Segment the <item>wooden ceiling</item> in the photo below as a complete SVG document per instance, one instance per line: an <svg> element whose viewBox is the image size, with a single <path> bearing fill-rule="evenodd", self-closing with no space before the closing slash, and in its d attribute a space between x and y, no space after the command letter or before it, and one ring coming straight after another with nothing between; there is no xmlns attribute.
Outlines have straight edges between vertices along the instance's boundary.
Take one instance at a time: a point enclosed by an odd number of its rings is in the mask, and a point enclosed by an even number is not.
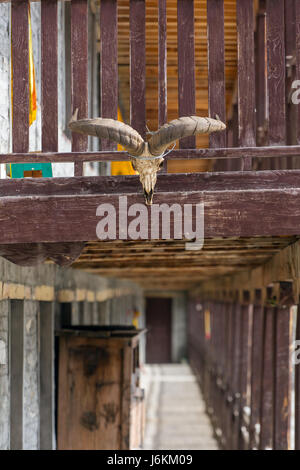
<svg viewBox="0 0 300 470"><path fill-rule="evenodd" d="M127 241L88 242L79 259L73 264L74 268L83 269L89 272L103 276L128 279L136 282L146 289L164 289L187 290L197 286L198 282L254 267L264 263L280 250L297 240L297 237L254 237L248 238L206 239L202 250L196 251L186 251L184 241Z"/></svg>

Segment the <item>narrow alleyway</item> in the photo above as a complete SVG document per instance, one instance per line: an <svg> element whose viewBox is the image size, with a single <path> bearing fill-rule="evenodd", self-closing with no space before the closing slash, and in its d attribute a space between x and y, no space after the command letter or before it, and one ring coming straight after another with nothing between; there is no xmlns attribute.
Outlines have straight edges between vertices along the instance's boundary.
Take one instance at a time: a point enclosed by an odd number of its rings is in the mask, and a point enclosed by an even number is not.
<svg viewBox="0 0 300 470"><path fill-rule="evenodd" d="M166 449L175 450L217 450L217 444L212 434L212 428L205 412L203 400L197 382L188 364L164 364L162 365L146 365L143 375L143 381L146 391L146 423L144 443L143 449L156 450L162 450Z"/></svg>

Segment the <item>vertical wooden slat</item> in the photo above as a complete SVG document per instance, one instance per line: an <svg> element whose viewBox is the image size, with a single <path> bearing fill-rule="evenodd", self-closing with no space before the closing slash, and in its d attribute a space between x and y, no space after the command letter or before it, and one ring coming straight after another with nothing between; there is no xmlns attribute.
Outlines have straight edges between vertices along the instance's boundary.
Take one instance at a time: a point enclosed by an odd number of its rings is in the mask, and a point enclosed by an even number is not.
<svg viewBox="0 0 300 470"><path fill-rule="evenodd" d="M55 419L54 418L54 302L40 302L39 328L40 360L40 429L40 450L50 450L54 448Z"/></svg>
<svg viewBox="0 0 300 470"><path fill-rule="evenodd" d="M255 79L254 56L254 21L253 0L237 0L237 34L238 56L238 111L239 147L247 146L252 147L256 145L255 115ZM251 170L252 164L251 158L244 156L241 169L247 170Z"/></svg>
<svg viewBox="0 0 300 470"><path fill-rule="evenodd" d="M88 117L88 2L85 0L72 0L71 5L71 77L72 99L72 113L78 108L78 118L84 118ZM87 150L88 142L88 136L72 133L72 152L83 152ZM75 163L75 176L79 176L83 174L83 162Z"/></svg>
<svg viewBox="0 0 300 470"><path fill-rule="evenodd" d="M239 434L240 414L240 384L241 362L241 306L238 300L235 304L235 314L234 337L233 376L233 417L232 440L231 449L236 450L238 449Z"/></svg>
<svg viewBox="0 0 300 470"><path fill-rule="evenodd" d="M275 450L288 450L290 442L290 423L291 409L290 405L291 397L291 360L290 356L291 336L291 310L290 308L293 296L293 284L290 282L281 282L279 295L281 305L277 307L276 312L275 361L275 404L274 447Z"/></svg>
<svg viewBox="0 0 300 470"><path fill-rule="evenodd" d="M286 140L286 117L285 94L285 40L284 33L285 29L284 22L284 0L267 0L266 5L267 56L268 72L268 97L269 119L269 129L268 133L269 141L269 145L284 145ZM273 168L280 168L281 164L277 159L272 159L272 164Z"/></svg>
<svg viewBox="0 0 300 470"><path fill-rule="evenodd" d="M256 42L256 104L257 114L256 118L257 132L257 145L264 145L266 128L266 98L267 94L266 67L266 55L265 51L266 43L266 39L265 35L266 31L266 23L265 2L260 2L260 10L257 17Z"/></svg>
<svg viewBox="0 0 300 470"><path fill-rule="evenodd" d="M260 446L262 450L273 448L274 409L274 370L275 366L274 355L274 308L270 307L266 307L264 311L264 341L263 364L262 391L261 414L261 429Z"/></svg>
<svg viewBox="0 0 300 470"><path fill-rule="evenodd" d="M240 401L240 430L239 449L247 449L249 444L248 439L248 431L245 420L245 408L247 404L248 380L249 352L249 340L250 312L250 308L249 304L243 304L241 308L241 350L240 369L241 367L240 376L240 392L241 396ZM247 298L243 299L246 301L249 301L248 296L249 293L247 291ZM244 434L241 433L242 426L244 430Z"/></svg>
<svg viewBox="0 0 300 470"><path fill-rule="evenodd" d="M290 375L289 359L290 337L290 311L289 307L278 307L276 314L276 332L275 355L275 362L276 366L275 373L275 411L274 449L279 450L288 450L289 444L290 405Z"/></svg>
<svg viewBox="0 0 300 470"><path fill-rule="evenodd" d="M100 22L101 44L100 62L101 90L101 117L108 118L117 119L118 113L118 35L117 12L117 0L101 0L100 11ZM102 150L117 150L117 144L107 141L102 141Z"/></svg>
<svg viewBox="0 0 300 470"><path fill-rule="evenodd" d="M13 143L13 152L19 153L28 152L29 142L29 46L28 23L28 1L13 0L11 7L11 33L12 55L12 73L13 95L12 133Z"/></svg>
<svg viewBox="0 0 300 470"><path fill-rule="evenodd" d="M252 349L251 360L252 364L251 383L251 405L250 428L250 449L259 449L259 439L261 398L262 378L263 343L263 307L261 303L261 290L256 290L255 295L253 310L252 337Z"/></svg>
<svg viewBox="0 0 300 470"><path fill-rule="evenodd" d="M295 448L296 450L300 450L300 364L296 364L294 365L295 375ZM296 336L296 340L299 341L300 339L300 316L299 305L298 307L297 313ZM298 346L297 349L298 351Z"/></svg>
<svg viewBox="0 0 300 470"><path fill-rule="evenodd" d="M295 4L295 8L296 38L296 80L300 80L300 2L296 0ZM297 108L297 144L300 145L300 105L298 105Z"/></svg>
<svg viewBox="0 0 300 470"><path fill-rule="evenodd" d="M145 64L145 0L130 0L130 116L131 126L140 133L144 139L146 135L146 114L145 91L145 77L146 73Z"/></svg>
<svg viewBox="0 0 300 470"><path fill-rule="evenodd" d="M215 119L217 114L223 122L226 122L225 87L225 62L224 39L224 0L207 0L207 27L208 49L208 104L209 116ZM226 148L226 131L211 134L209 137L210 141L210 147L215 148ZM215 170L221 170L226 168L226 160L216 161Z"/></svg>
<svg viewBox="0 0 300 470"><path fill-rule="evenodd" d="M167 27L166 4L166 0L159 0L158 9L158 121L159 127L167 122Z"/></svg>
<svg viewBox="0 0 300 470"><path fill-rule="evenodd" d="M42 151L47 152L51 151L58 152L58 98L57 94L58 90L58 75L57 66L58 62L57 55L57 43L58 39L57 34L57 0L45 0L41 2L41 82L42 104L41 108L42 114Z"/></svg>
<svg viewBox="0 0 300 470"><path fill-rule="evenodd" d="M160 127L167 122L167 23L166 4L166 0L159 0L158 5L158 123L159 127ZM167 162L165 159L161 172L163 173L167 172Z"/></svg>
<svg viewBox="0 0 300 470"><path fill-rule="evenodd" d="M10 323L10 450L21 450L23 447L23 388L24 366L24 302L20 300L11 300Z"/></svg>
<svg viewBox="0 0 300 470"><path fill-rule="evenodd" d="M194 42L194 0L178 0L177 5L177 23L178 45L178 106L179 116L195 115L195 65ZM180 148L195 148L196 141L194 135L181 140L180 143Z"/></svg>

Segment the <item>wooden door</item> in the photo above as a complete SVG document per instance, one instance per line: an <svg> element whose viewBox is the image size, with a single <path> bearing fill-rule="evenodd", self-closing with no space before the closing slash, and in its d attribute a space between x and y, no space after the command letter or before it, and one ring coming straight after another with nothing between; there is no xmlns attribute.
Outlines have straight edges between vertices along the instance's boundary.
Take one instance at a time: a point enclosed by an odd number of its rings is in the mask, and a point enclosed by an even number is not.
<svg viewBox="0 0 300 470"><path fill-rule="evenodd" d="M171 309L172 299L168 298L147 298L146 309L146 326L147 330L146 351L146 363L167 363L171 362Z"/></svg>
<svg viewBox="0 0 300 470"><path fill-rule="evenodd" d="M116 339L102 339L86 337L61 336L59 347L59 373L58 396L58 450L89 450L128 449L129 441L129 424L132 356L130 343Z"/></svg>

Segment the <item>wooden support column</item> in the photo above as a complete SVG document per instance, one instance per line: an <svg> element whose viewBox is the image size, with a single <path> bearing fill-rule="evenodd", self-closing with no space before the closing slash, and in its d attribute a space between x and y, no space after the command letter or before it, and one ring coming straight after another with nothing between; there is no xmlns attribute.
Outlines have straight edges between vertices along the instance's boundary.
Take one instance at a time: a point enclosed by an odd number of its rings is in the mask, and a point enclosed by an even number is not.
<svg viewBox="0 0 300 470"><path fill-rule="evenodd" d="M275 394L274 409L275 413L274 432L274 450L288 450L290 445L290 419L291 411L290 407L291 397L291 359L290 355L291 337L291 306L293 303L293 284L290 282L280 282L279 287L279 304L276 310L276 320L275 329L276 333L275 340Z"/></svg>
<svg viewBox="0 0 300 470"><path fill-rule="evenodd" d="M72 114L78 107L78 119L82 119L88 117L88 4L86 0L72 0L71 5L71 90ZM83 152L87 151L88 145L88 136L76 133L72 133L72 152ZM74 175L79 176L83 175L83 162L77 162L74 166Z"/></svg>
<svg viewBox="0 0 300 470"><path fill-rule="evenodd" d="M240 365L241 369L240 374L240 392L241 396L240 401L240 430L239 449L244 450L249 449L249 413L248 413L250 401L248 395L248 383L250 359L250 326L252 322L252 306L250 303L250 295L249 291L243 291L243 302L241 308L241 342L240 353L241 351Z"/></svg>
<svg viewBox="0 0 300 470"><path fill-rule="evenodd" d="M54 449L55 426L54 411L54 302L40 302L39 326L40 362L39 366L40 372L40 450L50 450Z"/></svg>
<svg viewBox="0 0 300 470"><path fill-rule="evenodd" d="M263 358L263 323L264 315L262 301L262 292L260 288L255 291L253 310L252 335L252 345L251 361L252 365L251 380L251 405L250 428L250 442L249 449L260 449L260 427L261 405Z"/></svg>
<svg viewBox="0 0 300 470"><path fill-rule="evenodd" d="M275 353L274 349L275 333L275 310L274 301L276 304L276 297L274 300L272 287L268 287L267 292L266 305L264 309L264 325L263 348L263 363L261 409L261 427L260 450L273 449L274 421L274 392L275 370Z"/></svg>
<svg viewBox="0 0 300 470"><path fill-rule="evenodd" d="M234 334L234 342L233 365L233 385L232 383L233 391L233 426L232 433L231 450L237 450L239 446L239 437L240 415L240 410L241 394L240 385L241 363L241 306L239 296L237 292L236 299L234 309L235 309Z"/></svg>
<svg viewBox="0 0 300 470"><path fill-rule="evenodd" d="M226 449L231 449L232 424L232 406L233 398L232 385L233 363L234 339L234 334L233 336L234 328L234 305L230 300L228 303L228 318L227 316L228 326L227 344L226 346L227 350L226 385L226 428L225 433L226 445Z"/></svg>
<svg viewBox="0 0 300 470"><path fill-rule="evenodd" d="M24 364L24 302L21 300L12 300L10 304L10 450L23 450L23 386Z"/></svg>
<svg viewBox="0 0 300 470"><path fill-rule="evenodd" d="M295 371L295 450L300 450L300 364L296 364L294 365ZM300 312L299 307L298 305L297 315L296 336L296 340L299 341L300 339ZM299 347L297 347L297 350L299 350Z"/></svg>
<svg viewBox="0 0 300 470"><path fill-rule="evenodd" d="M224 36L224 0L209 0L207 3L207 25L208 47L208 87L209 109L209 116L215 119L217 115L224 122L226 122L225 89L225 59ZM214 133L209 136L210 148L219 148L226 147L226 131L222 132ZM215 163L215 170L220 171L225 170L227 166L226 160Z"/></svg>

